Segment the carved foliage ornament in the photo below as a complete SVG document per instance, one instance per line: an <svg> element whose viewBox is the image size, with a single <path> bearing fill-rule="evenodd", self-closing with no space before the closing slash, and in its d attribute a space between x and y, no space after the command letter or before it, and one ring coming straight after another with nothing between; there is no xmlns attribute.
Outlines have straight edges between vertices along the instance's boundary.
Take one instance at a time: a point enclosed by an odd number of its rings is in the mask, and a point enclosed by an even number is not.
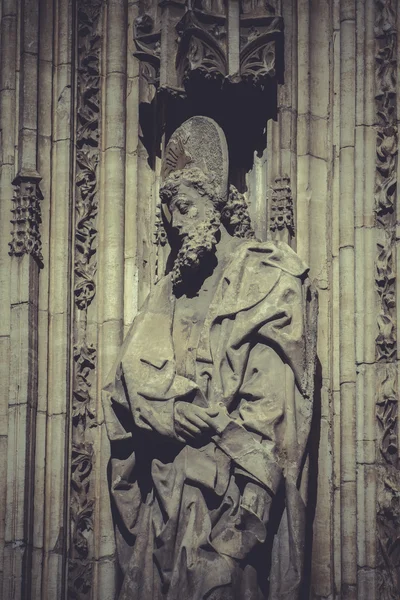
<svg viewBox="0 0 400 600"><path fill-rule="evenodd" d="M136 19L134 28L135 36L135 42L136 50L135 55L141 62L141 75L147 82L151 88L157 88L159 84L160 64L161 36L160 30L156 30L154 20L151 15L145 14L140 16ZM151 101L152 97L151 94L148 100Z"/></svg>
<svg viewBox="0 0 400 600"><path fill-rule="evenodd" d="M75 284L74 289L76 306L82 311L89 306L95 295L95 277L97 266L95 258L96 251L94 246L96 234L95 221L98 209L97 194L97 181L96 172L98 161L98 154L92 150L77 150L77 172L76 181L77 191L76 214L75 247Z"/></svg>
<svg viewBox="0 0 400 600"><path fill-rule="evenodd" d="M377 540L379 563L379 568L377 574L377 588L378 597L386 600L397 600L399 596L400 582L400 530L399 526L400 520L400 479L397 467L388 466L386 470L380 469L378 473L377 518L377 522L378 536Z"/></svg>
<svg viewBox="0 0 400 600"><path fill-rule="evenodd" d="M27 253L34 258L41 268L43 265L42 247L39 227L41 223L41 215L40 202L43 198L39 187L39 183L41 179L39 175L35 174L18 175L13 182L14 187L13 206L11 210L13 216L10 223L13 225L12 236L12 241L9 243L11 256L22 256Z"/></svg>
<svg viewBox="0 0 400 600"><path fill-rule="evenodd" d="M273 14L275 13L275 9L274 2L267 2L264 0L240 0L239 4L241 12L244 14L257 14L264 15L265 12ZM224 0L196 0L194 3L195 7L207 13L222 15L225 15L226 5Z"/></svg>
<svg viewBox="0 0 400 600"><path fill-rule="evenodd" d="M92 582L92 565L88 559L89 553L89 537L93 529L93 521L94 501L90 497L90 480L93 462L93 449L91 444L73 444L71 466L72 471L71 488L71 533L74 546L74 553L75 559L69 562L69 574L70 584L68 590L68 599L79 600L90 597Z"/></svg>
<svg viewBox="0 0 400 600"><path fill-rule="evenodd" d="M393 265L393 249L395 241L396 208L395 201L397 186L397 147L398 143L396 106L397 66L396 58L397 46L396 17L396 2L392 0L376 0L375 36L376 40L376 107L378 124L377 131L377 139L375 197L375 208L377 224L382 231L384 241L378 245L378 255L376 261L376 284L380 300L380 313L378 321L379 331L377 339L377 356L379 360L393 360L396 352L395 325L395 269Z"/></svg>
<svg viewBox="0 0 400 600"><path fill-rule="evenodd" d="M203 15L195 11L188 11L177 26L178 36L177 68L180 75L179 85L185 86L192 75L197 72L201 74L207 79L211 78L221 82L236 83L243 81L263 90L269 80L274 79L277 73L277 43L282 33L282 19L278 17L262 16L242 18L238 24L240 31L240 52L238 70L230 73L228 52L229 42L225 20L216 18L213 27L209 27L209 19L205 19Z"/></svg>
<svg viewBox="0 0 400 600"><path fill-rule="evenodd" d="M396 305L395 290L395 274L393 266L393 246L394 242L393 237L390 233L385 233L385 240L383 244L378 244L378 253L375 264L375 280L380 302L380 313L378 317L378 334L376 341L377 356L378 360L385 360L390 361L395 359L396 355L396 339L394 319L393 313Z"/></svg>
<svg viewBox="0 0 400 600"><path fill-rule="evenodd" d="M398 444L397 431L398 406L396 389L397 381L397 372L396 365L392 364L386 364L381 374L382 379L380 385L379 394L377 404L377 416L380 432L379 442L381 455L386 462L395 465L397 464Z"/></svg>
<svg viewBox="0 0 400 600"><path fill-rule="evenodd" d="M396 276L395 253L397 209L396 205L398 145L397 112L397 49L398 45L396 25L398 3L394 0L375 0L376 13L375 26L375 53L377 137L375 183L375 202L376 222L381 235L375 265L375 282L379 300L378 331L376 341L378 389L376 403L378 453L377 458L377 553L378 557L377 594L386 600L396 600L400 586L400 471L398 439L398 385L396 325Z"/></svg>
<svg viewBox="0 0 400 600"><path fill-rule="evenodd" d="M136 19L134 31L136 50L135 55L142 63L142 76L155 88L161 87L171 91L184 90L192 76L198 76L224 84L237 83L241 81L263 90L270 80L277 76L277 68L281 60L281 43L283 36L283 22L281 17L275 14L275 8L272 4L255 0L248 0L240 3L240 11L237 15L237 26L239 35L240 53L238 64L232 67L229 52L230 45L229 36L233 34L228 29L228 3L215 0L179 3L181 18L177 10L175 19L169 16L162 21L166 24L160 29L153 17L147 13L142 14ZM161 56L160 52L161 42L164 37L169 39L168 48L174 48L174 52L168 52ZM160 80L160 71L166 74L164 80ZM168 10L167 6L160 10ZM149 100L154 96L150 93Z"/></svg>
<svg viewBox="0 0 400 600"><path fill-rule="evenodd" d="M176 64L179 76L178 83L180 87L184 87L190 77L191 73L196 72L203 75L207 79L213 79L222 82L228 73L228 65L226 53L226 31L224 20L215 23L213 28L209 28L199 20L200 16L193 11L188 11L176 27L178 35L178 47L176 60ZM221 43L223 39L225 43Z"/></svg>
<svg viewBox="0 0 400 600"><path fill-rule="evenodd" d="M96 220L98 209L98 186L100 95L100 53L101 43L100 28L103 0L78 0L77 101L76 158L76 175L74 289L75 309L74 318L75 330L72 417L71 496L70 501L71 537L69 572L68 598L75 600L88 600L91 596L92 585L93 527L94 501L92 485L93 453L92 427L97 426L91 390L96 368L96 348L87 340L87 311L96 294Z"/></svg>
<svg viewBox="0 0 400 600"><path fill-rule="evenodd" d="M78 68L77 97L78 101L77 112L77 137L76 214L75 298L78 308L82 310L89 305L95 294L95 283L94 279L96 268L94 241L96 235L95 222L98 204L97 195L97 168L99 156L100 68L100 37L97 33L95 24L99 15L100 3L95 3L98 9L97 14L90 2L82 2L78 13L79 17L78 26Z"/></svg>
<svg viewBox="0 0 400 600"><path fill-rule="evenodd" d="M375 208L378 222L385 227L389 224L390 216L395 211L395 199L397 184L397 172L398 136L396 106L397 76L397 62L396 58L397 46L396 15L396 0L376 0L377 16L375 24L376 52L375 60L376 84L376 105L378 122L377 137L376 181L375 190Z"/></svg>
<svg viewBox="0 0 400 600"><path fill-rule="evenodd" d="M84 344L74 347L75 371L75 387L73 393L72 418L75 427L81 426L84 429L95 425L95 412L93 408L90 394L91 384L91 377L96 365L96 349L91 345Z"/></svg>

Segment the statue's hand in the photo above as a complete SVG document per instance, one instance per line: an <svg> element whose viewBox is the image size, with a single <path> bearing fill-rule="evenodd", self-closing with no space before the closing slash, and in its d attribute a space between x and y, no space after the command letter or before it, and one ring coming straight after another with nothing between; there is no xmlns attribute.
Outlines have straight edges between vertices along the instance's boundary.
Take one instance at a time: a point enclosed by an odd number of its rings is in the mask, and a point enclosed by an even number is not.
<svg viewBox="0 0 400 600"><path fill-rule="evenodd" d="M218 410L200 407L184 401L176 401L174 407L174 425L177 436L183 440L189 442L195 440L208 433L211 435L218 429L213 419L218 415Z"/></svg>

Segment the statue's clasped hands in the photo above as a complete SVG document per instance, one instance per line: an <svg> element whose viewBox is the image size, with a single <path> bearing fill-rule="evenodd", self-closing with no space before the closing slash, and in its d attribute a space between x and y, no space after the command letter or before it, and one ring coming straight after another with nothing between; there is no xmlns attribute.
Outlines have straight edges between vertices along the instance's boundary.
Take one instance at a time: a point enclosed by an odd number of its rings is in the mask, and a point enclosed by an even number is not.
<svg viewBox="0 0 400 600"><path fill-rule="evenodd" d="M184 401L176 401L174 407L174 425L176 435L182 440L188 442L194 441L200 438L222 433L222 432L231 420L224 406L221 404L216 407L202 407L195 404Z"/></svg>

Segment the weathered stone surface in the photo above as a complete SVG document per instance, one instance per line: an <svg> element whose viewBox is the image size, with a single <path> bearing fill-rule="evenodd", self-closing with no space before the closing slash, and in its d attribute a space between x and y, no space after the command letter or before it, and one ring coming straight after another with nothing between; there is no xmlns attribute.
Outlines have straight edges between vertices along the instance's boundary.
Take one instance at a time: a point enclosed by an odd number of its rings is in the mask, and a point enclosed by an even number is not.
<svg viewBox="0 0 400 600"><path fill-rule="evenodd" d="M0 12L0 471L4 485L0 487L0 598L44 600L67 596L76 600L111 600L117 597L120 581L108 484L110 451L100 392L107 374L147 295L153 296L171 267L178 287L191 262L180 254L174 271L159 194L167 150L177 151L170 138L182 123L194 115L208 115L225 131L230 159L229 175L219 171L230 183L223 221L240 214L234 230L251 235L243 206L245 197L256 237L263 241L286 241L309 267L319 300L315 408L300 489L307 506L302 599L396 599L399 578L398 535L399 452L398 373L400 235L398 230L399 8L397 0L299 0L295 2L252 0L108 0L2 0ZM216 153L209 151L199 169L218 170ZM214 257L222 263L226 237L219 239ZM182 298L172 297L171 305L184 313ZM287 390L292 385L293 371L286 365ZM201 143L187 154L202 155ZM260 286L264 277L254 277L251 285ZM239 251L232 246L230 257L238 259Z"/></svg>
<svg viewBox="0 0 400 600"><path fill-rule="evenodd" d="M193 117L173 134L165 153L165 177L160 192L173 259L169 273L159 281L130 330L103 393L105 420L112 445L111 484L120 567L124 576L119 599L183 596L188 599L252 594L254 598L280 598L287 594L300 599L306 519L300 485L312 415L316 338L316 297L308 281L306 266L284 242L256 242L244 198L232 187L227 195L227 149L222 130L207 117Z"/></svg>

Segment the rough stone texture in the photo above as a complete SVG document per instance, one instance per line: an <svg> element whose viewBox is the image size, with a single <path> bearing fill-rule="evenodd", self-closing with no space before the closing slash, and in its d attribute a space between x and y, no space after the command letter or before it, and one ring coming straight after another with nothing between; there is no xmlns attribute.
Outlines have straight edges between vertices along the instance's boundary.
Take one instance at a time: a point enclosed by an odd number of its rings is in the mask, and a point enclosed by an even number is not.
<svg viewBox="0 0 400 600"><path fill-rule="evenodd" d="M112 361L146 297L166 270L169 249L158 204L165 147L173 131L192 114L209 114L225 128L231 156L229 182L236 187L236 199L244 193L256 236L262 240L285 240L309 266L319 297L316 410L311 430L307 488L308 506L303 597L319 598L396 598L398 509L398 329L399 236L397 231L399 82L398 3L394 0L194 1L187 17L188 1L78 0L1 0L0 27L0 471L4 485L0 487L0 596L6 598L30 597L38 600L64 596L69 585L73 597L114 600L119 580L107 477L110 449L99 395ZM90 492L94 510L83 529L90 553L89 566L81 563L84 587L76 591L79 564L68 573L68 559L73 553L70 501L75 497L71 448L73 409L78 388L90 394L95 423L86 434L92 444ZM81 149L97 156L95 216L80 222L82 200L77 180L86 170L77 161ZM75 275L80 240L92 240L94 274ZM16 177L26 175L30 192L13 199ZM77 308L74 286L91 293L89 307ZM28 210L23 226L10 223L16 203ZM233 98L230 94L240 82L252 97ZM20 239L22 256L10 255L10 242ZM289 196L293 206L293 231L286 227L290 220ZM276 225L276 207L287 225ZM93 181L89 168L80 183ZM248 57L256 69L248 76ZM184 87L193 104L185 104ZM280 83L274 86L274 66ZM88 463L80 462L83 477ZM180 70L175 69L178 48Z"/></svg>
<svg viewBox="0 0 400 600"><path fill-rule="evenodd" d="M159 281L133 323L104 390L105 419L112 447L111 483L119 563L124 576L119 598L174 598L181 595L189 599L209 597L300 598L306 522L304 498L301 492L307 443L312 419L316 338L316 299L307 277L308 270L287 244L254 241L244 198L232 189L227 198L227 149L222 131L210 118L194 116L173 134L165 152L166 169L160 195L169 217L167 231L174 260L170 272Z"/></svg>

